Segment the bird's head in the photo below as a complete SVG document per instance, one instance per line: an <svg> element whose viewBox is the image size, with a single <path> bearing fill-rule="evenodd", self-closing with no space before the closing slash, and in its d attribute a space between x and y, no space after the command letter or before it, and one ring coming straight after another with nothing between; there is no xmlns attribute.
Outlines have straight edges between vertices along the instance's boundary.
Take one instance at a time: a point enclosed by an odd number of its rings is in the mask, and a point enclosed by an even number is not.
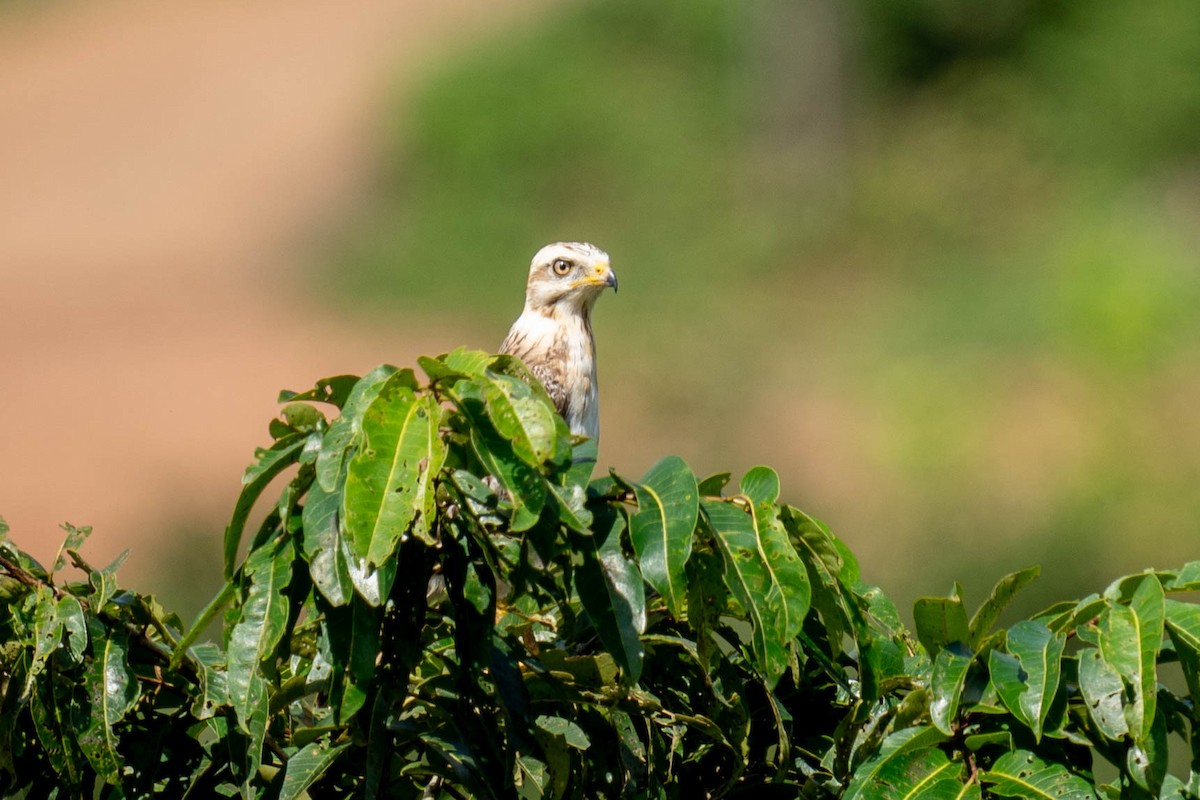
<svg viewBox="0 0 1200 800"><path fill-rule="evenodd" d="M589 243L570 243L560 242L544 246L532 259L527 286L526 303L527 308L548 313L557 310L589 311L605 288L617 289L617 278L611 267L609 255Z"/></svg>

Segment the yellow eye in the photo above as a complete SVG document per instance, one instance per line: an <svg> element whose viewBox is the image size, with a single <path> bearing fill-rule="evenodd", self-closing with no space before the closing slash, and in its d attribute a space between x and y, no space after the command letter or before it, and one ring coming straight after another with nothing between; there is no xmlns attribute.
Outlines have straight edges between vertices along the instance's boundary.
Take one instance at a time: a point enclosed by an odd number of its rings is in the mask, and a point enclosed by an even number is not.
<svg viewBox="0 0 1200 800"><path fill-rule="evenodd" d="M573 264L568 260L559 258L555 260L552 265L552 269L556 275L563 276L567 275L571 270Z"/></svg>

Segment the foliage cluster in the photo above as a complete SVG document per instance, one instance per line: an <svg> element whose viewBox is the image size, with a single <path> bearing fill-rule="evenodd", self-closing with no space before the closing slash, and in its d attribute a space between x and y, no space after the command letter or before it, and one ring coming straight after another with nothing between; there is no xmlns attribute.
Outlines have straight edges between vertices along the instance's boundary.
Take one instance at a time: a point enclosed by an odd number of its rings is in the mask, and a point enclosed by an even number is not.
<svg viewBox="0 0 1200 800"><path fill-rule="evenodd" d="M548 238L591 238L611 253L630 291L598 315L602 362L619 352L629 386L655 379L656 393L629 392L622 401L664 436L609 442L623 462L648 466L677 431L706 428L677 449L699 472L757 463L763 418L791 427L770 463L806 482L807 504L853 531L889 530L897 551L925 551L920 571L893 557L876 567L894 596L908 598L956 578L982 583L991 577L938 544L969 529L983 565L1041 561L1052 574L1017 601L1027 613L1061 593L1084 593L1126 564L1192 559L1182 538L1124 536L1134 525L1195 526L1200 518L1200 430L1189 423L1198 376L1200 281L1195 280L1200 112L1200 14L1178 0L1116 0L1101 7L1021 0L975 4L934 0L721 1L717 0L602 0L570 4L454 56L417 91L400 97L376 194L324 262L321 297L343 296L356 315L373 305L390 319L421 317L451 294L463 323L502 322L519 307L519 294L507 280L480 280L496 263L518 267ZM836 414L841 423L815 437L802 411L781 416L782 405ZM712 379L712 363L735 364L758 375L754 383ZM838 448L842 468L826 469L812 456L813 440ZM854 482L866 474L874 489L865 496ZM683 401L702 386L705 404Z"/></svg>
<svg viewBox="0 0 1200 800"><path fill-rule="evenodd" d="M919 600L913 637L884 593L862 582L855 557L825 526L779 500L779 478L765 466L752 469L733 488L728 473L699 480L679 458L666 457L637 482L612 474L592 480L594 447L571 438L544 392L516 359L460 350L409 369L379 368L361 379L339 375L303 393L285 393L283 415L270 424L274 441L249 468L225 538L225 587L190 629L148 597L117 587L114 565L95 570L77 554L86 530L71 529L62 555L47 571L5 538L0 548L0 794L17 797L520 798L803 796L813 798L1199 798L1200 606L1179 598L1200 588L1200 565L1128 576L1098 595L1062 603L1006 629L996 625L1011 597L1037 575L1033 569L1005 577L971 616L960 594ZM1192 769L1185 779L1168 774L1170 744L1190 741ZM267 489L283 483L263 521L244 542L250 511ZM220 643L196 643L203 629L220 616ZM1159 676L1177 664L1185 683L1172 689ZM77 580L62 577L68 558L84 574ZM1110 764L1111 783L1096 778L1102 763Z"/></svg>

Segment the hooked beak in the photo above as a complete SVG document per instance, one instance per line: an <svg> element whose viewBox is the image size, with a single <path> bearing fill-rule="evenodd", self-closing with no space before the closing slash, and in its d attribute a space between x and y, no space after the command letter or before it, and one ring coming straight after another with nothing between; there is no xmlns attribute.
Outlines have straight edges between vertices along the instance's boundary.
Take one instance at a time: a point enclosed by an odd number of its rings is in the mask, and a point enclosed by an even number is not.
<svg viewBox="0 0 1200 800"><path fill-rule="evenodd" d="M595 266L595 279L597 283L602 283L604 286L613 288L615 294L618 287L618 281L615 273L607 262L604 262Z"/></svg>

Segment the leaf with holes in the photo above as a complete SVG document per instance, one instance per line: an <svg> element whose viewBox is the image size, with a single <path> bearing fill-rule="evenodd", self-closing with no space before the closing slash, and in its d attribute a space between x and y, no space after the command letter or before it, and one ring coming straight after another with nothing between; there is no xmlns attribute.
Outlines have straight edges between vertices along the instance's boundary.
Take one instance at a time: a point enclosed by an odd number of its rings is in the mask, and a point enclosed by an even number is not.
<svg viewBox="0 0 1200 800"><path fill-rule="evenodd" d="M661 460L634 486L639 508L630 521L630 537L645 579L664 599L671 615L682 619L686 596L685 566L691 552L693 534L699 510L698 492L695 477L683 459L672 456Z"/></svg>

